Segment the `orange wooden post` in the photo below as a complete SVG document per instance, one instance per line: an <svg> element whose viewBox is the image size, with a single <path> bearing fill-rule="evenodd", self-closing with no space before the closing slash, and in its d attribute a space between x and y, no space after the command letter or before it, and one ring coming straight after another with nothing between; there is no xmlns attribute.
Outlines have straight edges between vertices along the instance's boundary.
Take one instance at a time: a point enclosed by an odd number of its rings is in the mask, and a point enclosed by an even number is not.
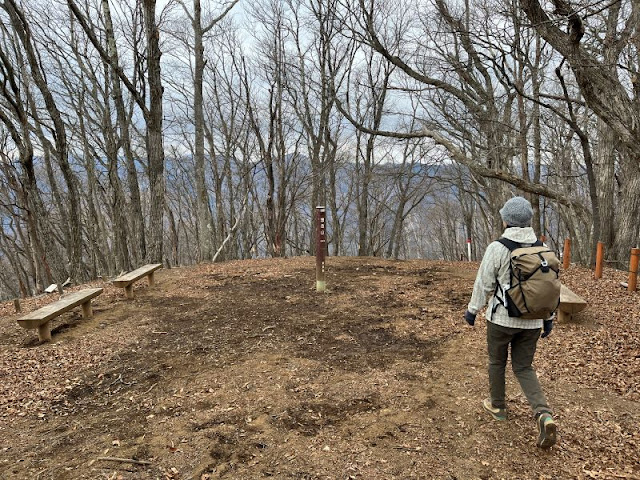
<svg viewBox="0 0 640 480"><path fill-rule="evenodd" d="M595 272L595 279L600 279L602 276L603 263L604 251L604 242L598 242L597 245L596 259Z"/></svg>
<svg viewBox="0 0 640 480"><path fill-rule="evenodd" d="M564 245L563 258L563 267L565 270L569 268L570 263L571 249L571 239L566 237Z"/></svg>
<svg viewBox="0 0 640 480"><path fill-rule="evenodd" d="M629 272L628 287L628 292L635 292L637 285L638 269L640 257L640 248L635 248L631 250L631 255Z"/></svg>
<svg viewBox="0 0 640 480"><path fill-rule="evenodd" d="M546 241L546 237L545 235L541 235L539 238L540 241L544 243Z"/></svg>

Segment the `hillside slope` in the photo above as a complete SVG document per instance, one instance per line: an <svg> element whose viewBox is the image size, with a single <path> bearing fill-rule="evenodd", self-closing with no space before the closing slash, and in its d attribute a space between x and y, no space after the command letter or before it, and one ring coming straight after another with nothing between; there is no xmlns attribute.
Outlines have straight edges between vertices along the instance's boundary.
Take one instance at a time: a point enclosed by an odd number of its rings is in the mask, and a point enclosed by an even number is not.
<svg viewBox="0 0 640 480"><path fill-rule="evenodd" d="M572 324L558 324L549 338L540 341L535 365L559 422L560 444L547 452L535 448L535 424L513 375L508 373L509 422L497 423L482 413L480 402L487 392L485 327L480 317L473 330L462 321L478 264L417 261L390 261L374 258L327 258L328 294L316 294L313 257L233 262L159 271L154 288L139 282L133 302L109 284L94 303L95 319L84 322L76 311L55 321L52 344L37 345L37 333L18 328L12 304L3 304L0 337L0 479L160 478L403 479L434 478L451 479L640 478L640 376L640 293L629 295L617 285L625 275L607 269L604 280L594 282L589 271L572 267L562 280L591 304ZM51 298L23 301L25 311L50 302ZM150 462L143 465L106 460L106 456Z"/></svg>

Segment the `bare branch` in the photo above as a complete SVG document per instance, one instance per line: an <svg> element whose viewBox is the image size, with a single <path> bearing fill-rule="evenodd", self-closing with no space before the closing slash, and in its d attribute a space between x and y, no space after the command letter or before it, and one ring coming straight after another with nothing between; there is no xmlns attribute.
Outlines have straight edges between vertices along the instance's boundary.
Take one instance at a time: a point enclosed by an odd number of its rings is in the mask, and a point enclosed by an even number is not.
<svg viewBox="0 0 640 480"><path fill-rule="evenodd" d="M439 145L445 148L453 160L467 167L475 173L483 177L501 180L514 186L526 192L544 196L553 199L566 206L572 206L583 212L589 211L582 201L571 198L545 185L531 182L511 173L502 170L489 168L470 158L455 144L439 133L425 127L418 131L407 133L370 129L355 120L344 108L340 101L336 97L336 105L338 109L352 125L364 133L399 139L406 139L429 138Z"/></svg>
<svg viewBox="0 0 640 480"><path fill-rule="evenodd" d="M82 27L91 42L102 58L117 74L131 94L135 101L146 117L149 115L144 99L137 90L133 84L124 73L121 67L113 62L110 56L98 40L89 21L80 11L74 0L67 0L68 5L75 17Z"/></svg>

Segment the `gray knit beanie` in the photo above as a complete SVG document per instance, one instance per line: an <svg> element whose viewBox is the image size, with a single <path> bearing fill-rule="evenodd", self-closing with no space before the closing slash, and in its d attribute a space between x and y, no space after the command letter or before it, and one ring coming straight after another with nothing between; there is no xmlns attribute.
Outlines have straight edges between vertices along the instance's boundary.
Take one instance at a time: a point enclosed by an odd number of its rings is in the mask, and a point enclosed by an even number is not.
<svg viewBox="0 0 640 480"><path fill-rule="evenodd" d="M516 227L526 227L531 226L531 223L533 212L530 202L524 198L519 196L511 198L507 201L499 212L503 221L509 226Z"/></svg>

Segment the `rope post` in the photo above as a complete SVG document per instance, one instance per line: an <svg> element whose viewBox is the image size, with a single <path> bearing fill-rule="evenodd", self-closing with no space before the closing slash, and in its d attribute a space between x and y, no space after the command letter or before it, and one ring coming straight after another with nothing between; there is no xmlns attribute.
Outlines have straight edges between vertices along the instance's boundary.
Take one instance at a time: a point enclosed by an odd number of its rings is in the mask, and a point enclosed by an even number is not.
<svg viewBox="0 0 640 480"><path fill-rule="evenodd" d="M629 272L628 287L628 292L633 292L636 290L637 286L638 269L640 258L640 248L633 248L631 251L631 255Z"/></svg>
<svg viewBox="0 0 640 480"><path fill-rule="evenodd" d="M564 243L563 258L563 267L565 270L569 268L570 263L571 251L571 240L570 238L566 238Z"/></svg>
<svg viewBox="0 0 640 480"><path fill-rule="evenodd" d="M317 228L316 235L316 292L326 292L325 264L326 246L326 210L324 206L317 206L316 211Z"/></svg>
<svg viewBox="0 0 640 480"><path fill-rule="evenodd" d="M600 279L602 276L603 265L604 249L604 243L599 241L597 244L596 260L595 271L595 279Z"/></svg>
<svg viewBox="0 0 640 480"><path fill-rule="evenodd" d="M19 313L22 311L21 308L20 300L17 298L15 298L13 302L14 302L14 305L15 313Z"/></svg>

